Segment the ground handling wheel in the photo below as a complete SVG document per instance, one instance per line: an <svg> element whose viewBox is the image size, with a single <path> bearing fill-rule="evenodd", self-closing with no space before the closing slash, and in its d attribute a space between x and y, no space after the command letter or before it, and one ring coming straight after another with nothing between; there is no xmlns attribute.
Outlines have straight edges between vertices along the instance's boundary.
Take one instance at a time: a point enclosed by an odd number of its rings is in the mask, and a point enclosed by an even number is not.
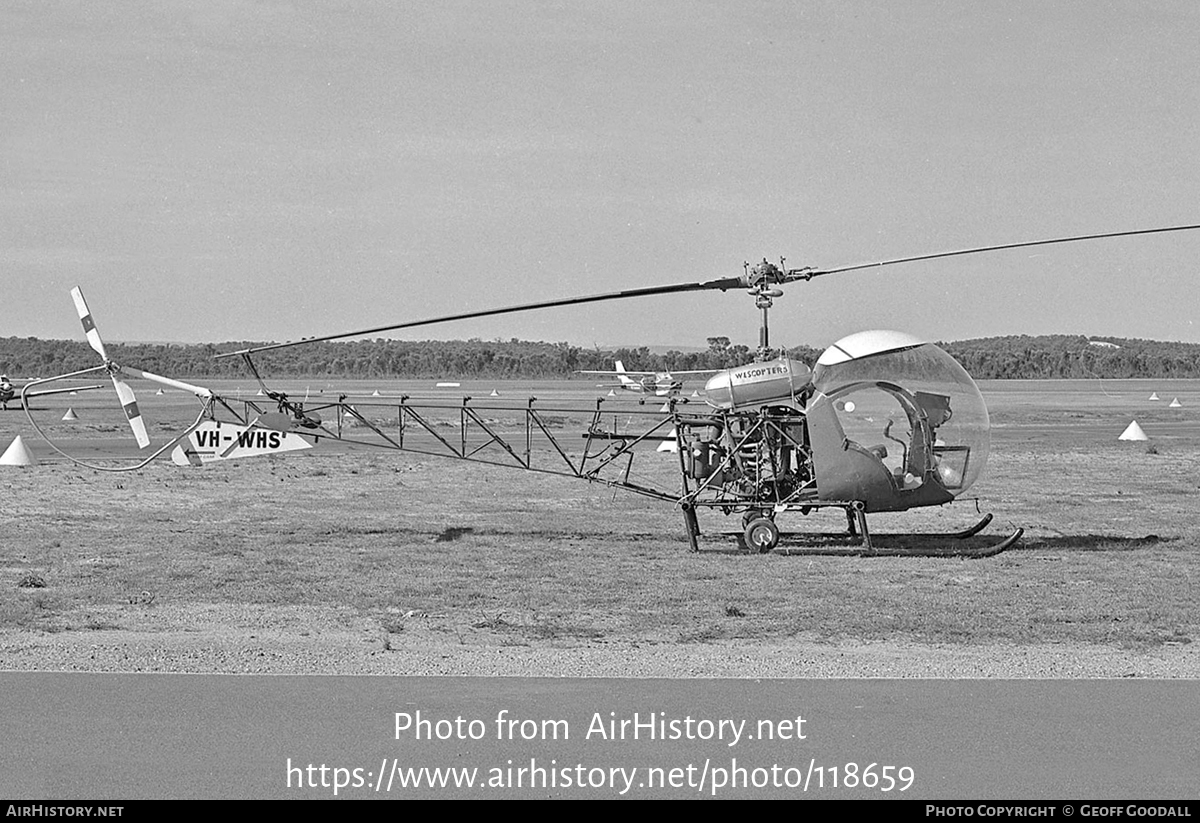
<svg viewBox="0 0 1200 823"><path fill-rule="evenodd" d="M748 548L759 553L768 553L777 546L779 539L779 530L773 521L766 517L757 517L752 519L746 524L744 532L744 539Z"/></svg>

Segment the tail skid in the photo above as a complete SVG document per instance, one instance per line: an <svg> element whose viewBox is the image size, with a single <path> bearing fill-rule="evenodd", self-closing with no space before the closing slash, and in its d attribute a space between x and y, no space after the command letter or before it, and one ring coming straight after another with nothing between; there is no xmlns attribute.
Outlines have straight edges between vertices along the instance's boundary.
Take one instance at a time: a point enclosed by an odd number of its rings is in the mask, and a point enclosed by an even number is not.
<svg viewBox="0 0 1200 823"><path fill-rule="evenodd" d="M50 448L63 457L80 466L98 471L113 472L136 471L144 468L185 438L200 425L205 418L211 416L213 396L210 394L208 398L202 402L202 407L194 422L178 435L131 466L115 466L92 463L81 459L61 448L36 420L30 408L26 403L24 409L29 423ZM108 370L108 366L98 366L90 369L31 382L25 386L28 388ZM150 445L150 440L141 419L140 411L137 411L136 416L145 437L138 437L139 448L144 449ZM136 435L138 430L133 424L128 405L123 401L122 405ZM132 390L128 389L128 395L132 397ZM136 411L136 399L132 403ZM120 389L117 396L121 397Z"/></svg>

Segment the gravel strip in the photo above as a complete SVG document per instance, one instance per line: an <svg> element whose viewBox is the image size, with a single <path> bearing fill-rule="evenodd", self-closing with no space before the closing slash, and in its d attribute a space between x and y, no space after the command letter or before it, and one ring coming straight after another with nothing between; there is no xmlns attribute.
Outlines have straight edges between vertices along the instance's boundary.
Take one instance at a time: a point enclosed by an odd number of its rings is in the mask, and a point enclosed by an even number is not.
<svg viewBox="0 0 1200 823"><path fill-rule="evenodd" d="M173 609L155 608L135 617L139 629L105 628L48 633L23 631L0 634L0 670L425 676L430 675L540 677L927 678L1200 678L1200 649L1193 644L1167 644L1145 652L1101 646L927 645L894 642L826 643L804 638L760 642L730 641L685 644L637 638L569 642L528 640L442 624L434 617L416 616L389 631L349 610L290 607L214 605Z"/></svg>

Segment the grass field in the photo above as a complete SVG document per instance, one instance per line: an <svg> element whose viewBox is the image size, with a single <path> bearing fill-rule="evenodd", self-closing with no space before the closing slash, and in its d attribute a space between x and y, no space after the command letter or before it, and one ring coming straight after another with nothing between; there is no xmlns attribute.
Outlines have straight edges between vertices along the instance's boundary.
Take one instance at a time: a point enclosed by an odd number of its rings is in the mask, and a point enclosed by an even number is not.
<svg viewBox="0 0 1200 823"><path fill-rule="evenodd" d="M679 512L664 504L575 481L416 455L323 450L190 469L163 460L127 475L96 472L53 457L18 411L0 415L0 448L20 433L42 461L29 468L0 468L0 638L31 634L53 638L180 631L179 612L208 616L202 631L220 631L222 610L244 608L287 621L297 608L322 610L344 624L374 631L379 645L427 642L479 647L615 648L673 644L844 643L894 642L953 647L1066 644L1142 652L1183 648L1200 635L1200 540L1195 531L1200 487L1200 384L1180 381L995 382L983 386L994 425L989 471L971 494L998 517L990 533L1021 525L1027 534L1017 547L990 559L838 556L805 552L750 555L721 533L739 529L738 519L703 513L704 551L688 553ZM95 450L125 442L120 420L104 418L107 397L95 391L47 408L51 421L72 401L82 420L68 433ZM870 519L876 533L957 530L978 519L974 502ZM845 527L840 511L783 520L784 529L831 531ZM1153 439L1150 444L1118 442L1117 436L1134 417ZM521 386L502 385L501 396L521 395ZM1177 396L1183 408L1165 408Z"/></svg>

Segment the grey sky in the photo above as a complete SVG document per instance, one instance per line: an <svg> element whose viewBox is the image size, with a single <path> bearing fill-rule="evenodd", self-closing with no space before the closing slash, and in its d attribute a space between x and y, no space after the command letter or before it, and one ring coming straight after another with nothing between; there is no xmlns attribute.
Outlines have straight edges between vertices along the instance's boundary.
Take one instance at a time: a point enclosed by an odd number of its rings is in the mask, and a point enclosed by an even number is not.
<svg viewBox="0 0 1200 823"><path fill-rule="evenodd" d="M1061 235L1200 222L1200 4L1193 2L613 2L44 2L0 5L0 335L81 338L67 290L81 284L108 339L202 341L291 339L497 305L728 276L762 256L824 267ZM823 345L860 328L897 328L931 339L1062 332L1200 341L1199 231L1001 253L836 276L789 287L772 315L774 343ZM715 334L754 344L758 318L748 295L711 293L540 312L414 331L405 336L696 345Z"/></svg>

